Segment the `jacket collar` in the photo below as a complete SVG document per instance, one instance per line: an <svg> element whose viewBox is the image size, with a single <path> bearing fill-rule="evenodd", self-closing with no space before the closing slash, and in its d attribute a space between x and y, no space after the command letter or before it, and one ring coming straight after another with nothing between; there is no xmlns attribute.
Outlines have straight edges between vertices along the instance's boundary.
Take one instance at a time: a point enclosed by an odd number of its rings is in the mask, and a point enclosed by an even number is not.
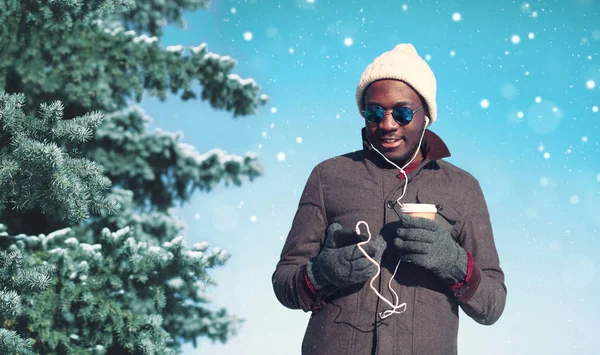
<svg viewBox="0 0 600 355"><path fill-rule="evenodd" d="M420 149L423 156L423 162L433 161L450 157L451 155L448 148L441 138L436 134L428 129L426 129ZM363 151L366 158L372 161L378 166L386 168L395 168L382 158L370 145L366 137L366 129L364 126L361 131L363 146Z"/></svg>

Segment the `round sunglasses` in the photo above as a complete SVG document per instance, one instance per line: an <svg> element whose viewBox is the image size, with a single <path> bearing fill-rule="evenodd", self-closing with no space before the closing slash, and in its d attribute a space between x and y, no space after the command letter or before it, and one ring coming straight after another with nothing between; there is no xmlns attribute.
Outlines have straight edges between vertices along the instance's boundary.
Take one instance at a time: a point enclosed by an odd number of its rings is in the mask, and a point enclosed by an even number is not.
<svg viewBox="0 0 600 355"><path fill-rule="evenodd" d="M424 107L422 105L413 111L410 107L398 107L391 110L392 116L397 123L402 126L408 125L412 120L414 114L418 111ZM380 123L383 119L385 117L386 111L385 109L378 105L367 105L363 111L363 116L368 122L373 123Z"/></svg>

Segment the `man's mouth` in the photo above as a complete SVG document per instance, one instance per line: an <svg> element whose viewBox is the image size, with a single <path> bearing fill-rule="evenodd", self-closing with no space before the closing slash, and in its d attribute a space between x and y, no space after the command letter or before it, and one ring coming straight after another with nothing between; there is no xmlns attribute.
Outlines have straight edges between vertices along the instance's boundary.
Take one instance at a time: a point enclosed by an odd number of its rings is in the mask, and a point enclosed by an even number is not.
<svg viewBox="0 0 600 355"><path fill-rule="evenodd" d="M394 142L402 139L400 138L380 138L381 141L386 142L390 142L388 143Z"/></svg>
<svg viewBox="0 0 600 355"><path fill-rule="evenodd" d="M383 137L379 139L381 143L384 148L394 148L400 145L404 140L401 138L387 138Z"/></svg>

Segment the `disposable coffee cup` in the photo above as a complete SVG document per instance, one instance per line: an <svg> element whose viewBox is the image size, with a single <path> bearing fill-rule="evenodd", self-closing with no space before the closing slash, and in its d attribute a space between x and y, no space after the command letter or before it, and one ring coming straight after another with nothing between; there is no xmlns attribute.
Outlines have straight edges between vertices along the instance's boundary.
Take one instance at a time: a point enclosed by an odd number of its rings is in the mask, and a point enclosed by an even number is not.
<svg viewBox="0 0 600 355"><path fill-rule="evenodd" d="M405 203L403 203L400 209L402 213L406 213L414 217L424 218L432 220L435 220L435 216L437 212L436 205L432 204Z"/></svg>

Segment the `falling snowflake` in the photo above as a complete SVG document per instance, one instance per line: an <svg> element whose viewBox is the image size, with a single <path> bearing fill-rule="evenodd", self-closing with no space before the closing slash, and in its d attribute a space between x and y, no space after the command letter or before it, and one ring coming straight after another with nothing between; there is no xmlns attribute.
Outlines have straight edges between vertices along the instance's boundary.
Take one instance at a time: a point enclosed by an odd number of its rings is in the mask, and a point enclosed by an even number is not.
<svg viewBox="0 0 600 355"><path fill-rule="evenodd" d="M401 7L401 8L403 11L407 11L408 10L408 6L407 4L403 4Z"/></svg>
<svg viewBox="0 0 600 355"><path fill-rule="evenodd" d="M520 110L517 114L518 119L519 118L523 118L524 117L524 113L521 111Z"/></svg>
<svg viewBox="0 0 600 355"><path fill-rule="evenodd" d="M455 50L451 50L449 53L451 57L454 57L456 54Z"/></svg>
<svg viewBox="0 0 600 355"><path fill-rule="evenodd" d="M592 109L592 111L596 113L596 112L600 111L599 110L598 106L593 106Z"/></svg>
<svg viewBox="0 0 600 355"><path fill-rule="evenodd" d="M543 186L547 186L549 183L549 178L545 177L542 177L540 180L540 185Z"/></svg>
<svg viewBox="0 0 600 355"><path fill-rule="evenodd" d="M198 220L199 220L201 216L200 215L199 213L196 213L194 216L195 219Z"/></svg>
<svg viewBox="0 0 600 355"><path fill-rule="evenodd" d="M588 80L586 83L586 87L589 89L594 89L596 84L595 84L594 80Z"/></svg>
<svg viewBox="0 0 600 355"><path fill-rule="evenodd" d="M488 99L484 99L480 101L480 106L485 109L488 108L490 103Z"/></svg>
<svg viewBox="0 0 600 355"><path fill-rule="evenodd" d="M531 32L528 34L528 38L530 39L534 39L535 38L535 34Z"/></svg>
<svg viewBox="0 0 600 355"><path fill-rule="evenodd" d="M283 161L287 158L286 157L285 153L281 152L280 151L277 155L277 160L282 161Z"/></svg>
<svg viewBox="0 0 600 355"><path fill-rule="evenodd" d="M248 41L252 40L253 36L254 35L250 32L246 32L243 34L243 38L247 41Z"/></svg>
<svg viewBox="0 0 600 355"><path fill-rule="evenodd" d="M257 217L255 216L251 216L250 218L250 222L255 223L257 221Z"/></svg>
<svg viewBox="0 0 600 355"><path fill-rule="evenodd" d="M581 139L583 143L587 143L588 142L588 138L587 136L583 136Z"/></svg>
<svg viewBox="0 0 600 355"><path fill-rule="evenodd" d="M535 99L536 104L537 103L541 103L542 102L542 98L539 96L538 95Z"/></svg>
<svg viewBox="0 0 600 355"><path fill-rule="evenodd" d="M346 37L344 40L344 45L348 47L353 45L353 39L349 37Z"/></svg>
<svg viewBox="0 0 600 355"><path fill-rule="evenodd" d="M270 110L271 113L274 114L277 112L277 108L276 107L272 107Z"/></svg>
<svg viewBox="0 0 600 355"><path fill-rule="evenodd" d="M458 22L462 20L462 17L460 13L457 12L453 13L452 18L452 19L454 22Z"/></svg>
<svg viewBox="0 0 600 355"><path fill-rule="evenodd" d="M511 37L511 41L513 44L517 44L520 43L520 36L519 36L515 34Z"/></svg>
<svg viewBox="0 0 600 355"><path fill-rule="evenodd" d="M545 159L549 159L550 158L550 154L549 152L545 152L543 156Z"/></svg>
<svg viewBox="0 0 600 355"><path fill-rule="evenodd" d="M288 50L289 54L293 54L294 52L294 48L291 48L291 46Z"/></svg>
<svg viewBox="0 0 600 355"><path fill-rule="evenodd" d="M231 8L230 11L233 15L234 14L237 12L236 8Z"/></svg>
<svg viewBox="0 0 600 355"><path fill-rule="evenodd" d="M570 202L573 204L578 204L580 201L580 199L578 195L572 195L570 198Z"/></svg>
<svg viewBox="0 0 600 355"><path fill-rule="evenodd" d="M296 140L297 143L302 143L303 140L302 137L297 137Z"/></svg>

